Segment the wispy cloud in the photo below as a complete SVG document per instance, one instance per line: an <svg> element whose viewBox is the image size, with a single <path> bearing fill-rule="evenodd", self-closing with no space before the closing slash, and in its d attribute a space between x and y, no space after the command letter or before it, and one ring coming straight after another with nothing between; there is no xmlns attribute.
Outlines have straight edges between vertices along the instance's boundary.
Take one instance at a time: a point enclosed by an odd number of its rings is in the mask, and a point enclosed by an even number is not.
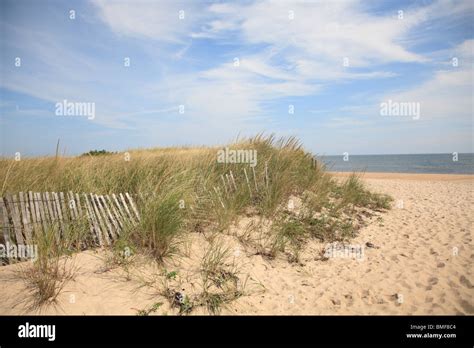
<svg viewBox="0 0 474 348"><path fill-rule="evenodd" d="M133 1L119 0L115 1L97 0L91 0L92 4L97 7L100 17L109 27L112 31L118 35L132 36L140 38L145 38L160 42L177 43L183 43L184 37L189 37L192 30L203 17L203 12L198 10L201 5L197 2L154 1L148 0L139 0Z"/></svg>
<svg viewBox="0 0 474 348"><path fill-rule="evenodd" d="M385 100L389 99L402 102L413 102L420 103L421 109L421 118L428 120L436 118L440 118L450 120L461 120L472 122L473 98L473 87L472 62L474 58L474 40L467 40L448 51L452 54L445 54L445 60L446 64L443 64L443 70L435 70L431 78L414 87L394 92L386 93L380 100Z"/></svg>

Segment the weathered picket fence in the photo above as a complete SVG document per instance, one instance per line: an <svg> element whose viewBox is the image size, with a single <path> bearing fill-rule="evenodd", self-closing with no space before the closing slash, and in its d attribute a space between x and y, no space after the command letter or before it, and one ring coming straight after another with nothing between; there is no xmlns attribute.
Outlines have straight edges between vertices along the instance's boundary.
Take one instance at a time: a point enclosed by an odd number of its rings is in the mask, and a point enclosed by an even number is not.
<svg viewBox="0 0 474 348"><path fill-rule="evenodd" d="M0 197L0 223L2 231L0 238L0 242L21 245L28 245L34 243L35 234L44 232L53 225L57 226L59 231L65 231L68 226L83 221L87 224L91 235L91 239L95 245L102 246L110 245L120 234L126 224L135 224L141 219L132 196L128 193L106 195L66 192L44 192L40 193L31 191Z"/></svg>

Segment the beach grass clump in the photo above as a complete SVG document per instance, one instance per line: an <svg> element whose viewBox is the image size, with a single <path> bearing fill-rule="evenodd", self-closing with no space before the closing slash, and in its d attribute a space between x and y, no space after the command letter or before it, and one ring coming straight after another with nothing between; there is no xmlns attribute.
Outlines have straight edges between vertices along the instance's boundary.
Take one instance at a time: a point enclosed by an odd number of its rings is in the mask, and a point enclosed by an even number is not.
<svg viewBox="0 0 474 348"><path fill-rule="evenodd" d="M137 315L140 316L148 316L152 313L154 313L158 311L158 309L164 304L161 302L156 302L149 307L144 309L138 310L137 311Z"/></svg>
<svg viewBox="0 0 474 348"><path fill-rule="evenodd" d="M238 276L238 267L234 262L230 260L230 251L221 241L214 240L208 247L202 259L200 267L200 271L202 279L202 292L196 298L195 302L206 307L211 314L219 314L224 306L244 295L244 290L242 285Z"/></svg>
<svg viewBox="0 0 474 348"><path fill-rule="evenodd" d="M390 203L393 199L387 195L371 192L367 189L365 187L361 180L359 175L355 173L352 173L343 184L343 185L336 189L336 192L340 199L339 206L342 207L348 206L349 204L357 207L364 207L375 210L388 209L390 208Z"/></svg>
<svg viewBox="0 0 474 348"><path fill-rule="evenodd" d="M299 257L300 251L304 244L310 236L303 220L294 215L289 215L285 214L278 217L278 219L272 223L269 230L260 241L260 243L257 247L257 253L269 259L273 259L280 253L286 253L290 262L299 262Z"/></svg>
<svg viewBox="0 0 474 348"><path fill-rule="evenodd" d="M58 237L61 232L58 225L51 225L42 233L37 233L34 239L34 244L37 248L37 252L33 261L22 265L19 269L19 276L24 282L26 286L27 294L25 301L28 302L28 307L33 310L40 309L45 305L55 303L59 294L67 283L74 278L77 268L71 262L71 257L64 255L70 252L68 241L64 241Z"/></svg>
<svg viewBox="0 0 474 348"><path fill-rule="evenodd" d="M125 278L127 281L132 280L131 269L135 262L136 250L135 246L130 242L128 230L117 239L111 245L110 249L106 250L104 256L103 255L104 266L101 271L106 272L118 267L120 267L125 273Z"/></svg>
<svg viewBox="0 0 474 348"><path fill-rule="evenodd" d="M180 207L180 202L183 196L180 189L169 189L162 192L158 192L148 198L141 204L140 217L140 221L136 227L132 229L129 238L132 244L145 251L154 258L161 262L168 256L176 254L179 246L184 229L186 214L186 210Z"/></svg>

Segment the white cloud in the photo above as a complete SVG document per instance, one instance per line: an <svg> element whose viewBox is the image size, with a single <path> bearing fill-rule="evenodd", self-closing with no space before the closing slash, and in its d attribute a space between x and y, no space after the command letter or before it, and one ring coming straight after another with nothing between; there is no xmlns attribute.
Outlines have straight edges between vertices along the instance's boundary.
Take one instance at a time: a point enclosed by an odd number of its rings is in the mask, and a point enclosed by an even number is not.
<svg viewBox="0 0 474 348"><path fill-rule="evenodd" d="M374 62L382 62L401 61L405 62L424 61L422 57L402 47L399 41L407 31L423 19L424 13L415 12L403 20L398 20L395 15L382 17L368 14L358 1L338 1L329 3L323 2L282 1L266 0L243 5L216 5L211 7L210 11L224 19L220 20L233 24L222 27L222 31L239 29L241 39L245 42L253 44L267 44L290 51L294 51L306 57L323 59L325 63L338 64L342 61L343 57L349 57L355 66L366 66ZM211 25L207 30L216 36L219 26ZM294 12L294 19L290 20L290 11Z"/></svg>
<svg viewBox="0 0 474 348"><path fill-rule="evenodd" d="M102 0L92 0L92 2L98 9L100 18L116 33L121 35L148 38L157 41L172 43L182 43L185 37L189 36L192 28L200 18L202 13L199 10L199 4L191 2L160 1L144 0L125 1L125 0L110 1ZM183 11L184 18L180 18L180 11Z"/></svg>
<svg viewBox="0 0 474 348"><path fill-rule="evenodd" d="M385 94L380 101L385 101L389 99L399 102L416 102L420 103L421 111L421 119L427 120L441 118L456 120L462 119L467 120L472 120L473 114L473 75L472 64L474 44L474 40L467 40L450 51L459 58L459 65L456 67L451 65L435 72L432 78L415 87L399 92ZM451 55L446 55L446 61L451 63Z"/></svg>
<svg viewBox="0 0 474 348"><path fill-rule="evenodd" d="M150 86L150 90L164 100L166 105L186 104L188 114L200 113L209 119L219 118L236 119L264 113L264 103L282 97L305 96L317 93L324 83L337 80L385 78L395 76L393 72L380 70L377 66L392 62L426 62L427 58L415 53L404 47L409 40L409 31L427 20L465 11L467 6L444 1L435 2L427 6L405 9L403 19L397 19L397 13L380 15L370 13L360 1L313 2L266 0L240 4L226 3L194 5L190 2L178 3L167 1L154 2L141 0L137 2L93 0L103 21L119 35L137 36L165 42L184 42L185 38L211 38L222 42L237 43L243 48L257 47L257 53L248 54L244 51L239 53L240 67L233 67L231 61L203 71L171 76L159 82L159 87ZM180 9L185 9L186 19L179 21L178 14ZM344 57L348 59L349 67L343 66ZM439 75L440 81L447 78ZM177 57L182 57L179 51Z"/></svg>

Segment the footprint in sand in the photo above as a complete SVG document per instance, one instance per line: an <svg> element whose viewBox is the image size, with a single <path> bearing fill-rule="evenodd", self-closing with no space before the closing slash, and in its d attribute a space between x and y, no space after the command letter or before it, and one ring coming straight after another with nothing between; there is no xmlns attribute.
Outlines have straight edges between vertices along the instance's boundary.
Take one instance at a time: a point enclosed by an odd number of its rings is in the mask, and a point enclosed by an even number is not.
<svg viewBox="0 0 474 348"><path fill-rule="evenodd" d="M353 298L351 294L347 294L343 296L348 300L347 303L347 307L348 307L352 306L354 302Z"/></svg>
<svg viewBox="0 0 474 348"><path fill-rule="evenodd" d="M418 288L423 288L424 287L423 284L419 283L420 282L415 282L415 286Z"/></svg>
<svg viewBox="0 0 474 348"><path fill-rule="evenodd" d="M465 300L461 300L460 303L461 306L464 311L468 314L473 314L474 312L474 306L472 304Z"/></svg>
<svg viewBox="0 0 474 348"><path fill-rule="evenodd" d="M473 287L473 286L469 280L463 275L460 278L460 283L469 289L472 289Z"/></svg>
<svg viewBox="0 0 474 348"><path fill-rule="evenodd" d="M370 291L368 290L363 290L362 293L361 297L363 298L361 299L365 299L369 298L370 294Z"/></svg>

